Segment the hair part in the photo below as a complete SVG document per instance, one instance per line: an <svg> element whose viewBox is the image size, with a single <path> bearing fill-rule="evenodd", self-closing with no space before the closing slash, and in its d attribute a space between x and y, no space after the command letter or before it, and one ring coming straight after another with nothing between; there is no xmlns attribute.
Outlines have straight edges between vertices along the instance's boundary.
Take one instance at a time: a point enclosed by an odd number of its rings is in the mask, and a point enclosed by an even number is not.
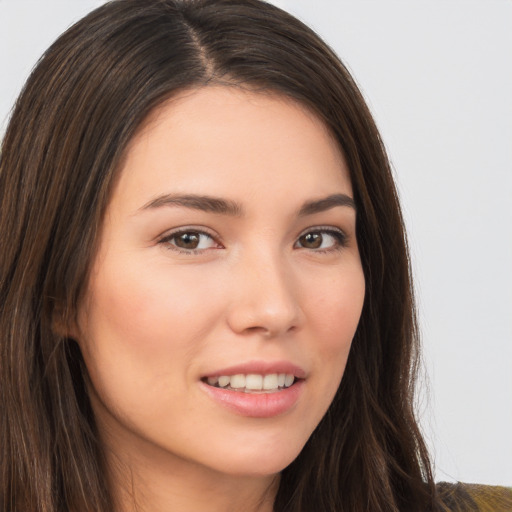
<svg viewBox="0 0 512 512"><path fill-rule="evenodd" d="M0 157L0 393L0 506L5 510L33 510L38 512L113 511L111 493L104 476L107 470L86 389L84 365L77 344L55 325L65 326L74 321L97 246L103 216L128 144L154 109L182 90L213 85L228 85L281 94L307 107L325 123L339 144L349 167L357 210L357 236L366 283L366 299L341 386L329 410L296 460L283 471L274 509L279 512L436 510L435 491L427 452L414 416L413 395L418 353L418 339L409 262L402 216L386 153L370 112L347 69L313 31L280 9L257 0L114 0L98 8L65 32L46 52L29 78L17 102L5 136Z"/></svg>

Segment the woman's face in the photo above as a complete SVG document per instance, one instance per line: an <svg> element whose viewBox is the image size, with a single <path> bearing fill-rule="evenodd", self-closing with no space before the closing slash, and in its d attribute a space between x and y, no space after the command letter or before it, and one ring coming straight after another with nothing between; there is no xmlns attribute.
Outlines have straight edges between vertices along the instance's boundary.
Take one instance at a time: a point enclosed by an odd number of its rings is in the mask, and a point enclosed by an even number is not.
<svg viewBox="0 0 512 512"><path fill-rule="evenodd" d="M279 472L297 456L331 403L339 385L362 308L365 285L355 233L356 218L349 175L342 154L322 123L304 108L282 97L223 87L208 87L183 93L155 111L131 143L105 216L100 242L74 334L81 347L90 378L91 402L104 440L118 454L148 465L154 458L235 475L269 475Z"/></svg>

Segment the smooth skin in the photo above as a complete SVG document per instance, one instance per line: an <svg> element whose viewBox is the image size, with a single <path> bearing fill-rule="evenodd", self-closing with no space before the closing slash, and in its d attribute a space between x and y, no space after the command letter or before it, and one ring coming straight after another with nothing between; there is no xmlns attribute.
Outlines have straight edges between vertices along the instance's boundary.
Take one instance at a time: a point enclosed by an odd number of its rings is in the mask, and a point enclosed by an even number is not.
<svg viewBox="0 0 512 512"><path fill-rule="evenodd" d="M182 92L152 113L130 144L106 213L99 246L73 335L79 342L88 371L91 400L110 469L109 476L116 497L118 511L184 512L271 511L280 471L295 459L328 408L340 383L363 304L365 286L356 237L356 211L351 203L352 187L342 153L323 123L305 108L284 97L232 87L211 86ZM285 412L266 418L243 416L217 402L205 391L204 376L233 365L275 361L293 363L306 373L298 399Z"/></svg>

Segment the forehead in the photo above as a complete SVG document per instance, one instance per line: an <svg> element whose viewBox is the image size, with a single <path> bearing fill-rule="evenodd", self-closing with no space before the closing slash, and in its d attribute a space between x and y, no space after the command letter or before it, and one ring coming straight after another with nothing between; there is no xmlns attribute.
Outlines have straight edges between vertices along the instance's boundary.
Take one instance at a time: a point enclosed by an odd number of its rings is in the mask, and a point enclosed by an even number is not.
<svg viewBox="0 0 512 512"><path fill-rule="evenodd" d="M236 87L211 86L182 92L161 105L150 114L128 147L122 168L118 192L129 188L141 195L151 196L159 188L171 187L175 192L189 192L219 194L255 193L263 187L268 191L276 187L299 185L304 189L327 195L332 192L333 187L340 187L351 193L350 179L342 152L325 124L306 107L281 95L243 90Z"/></svg>

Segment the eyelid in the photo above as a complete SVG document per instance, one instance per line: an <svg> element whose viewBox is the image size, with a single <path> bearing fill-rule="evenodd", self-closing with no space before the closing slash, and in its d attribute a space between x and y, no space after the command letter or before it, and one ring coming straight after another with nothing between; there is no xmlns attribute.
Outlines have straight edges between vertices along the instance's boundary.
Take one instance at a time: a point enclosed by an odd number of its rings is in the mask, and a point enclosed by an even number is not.
<svg viewBox="0 0 512 512"><path fill-rule="evenodd" d="M206 236L212 239L217 245L223 245L220 237L209 229L201 226L180 226L164 233L157 238L157 244L161 244L163 245L167 243L167 249L175 251L184 254L198 254L203 253L212 248L200 249L184 249L168 243L171 240L181 234L186 233L191 233L191 232Z"/></svg>
<svg viewBox="0 0 512 512"><path fill-rule="evenodd" d="M208 228L201 226L195 226L181 226L166 232L157 238L157 244L167 244L168 249L180 253L192 255L203 253L214 248L190 249L184 249L172 244L168 243L171 240L181 234L191 232L206 236L210 238L217 244L221 246L223 245L222 241L219 235L213 232ZM294 249L300 238L309 233L324 233L336 238L337 242L334 246L326 249L309 249L305 247L299 247L299 248L318 253L325 253L340 250L348 245L349 237L345 231L338 227L330 225L321 225L319 226L312 226L305 229L298 235L294 245Z"/></svg>
<svg viewBox="0 0 512 512"><path fill-rule="evenodd" d="M294 246L297 244L300 238L310 233L324 233L334 237L337 241L336 245L330 248L324 249L315 249L301 248L312 252L319 253L327 253L340 250L347 246L350 238L348 234L342 229L338 227L330 225L322 225L318 226L312 226L302 231L298 236Z"/></svg>
<svg viewBox="0 0 512 512"><path fill-rule="evenodd" d="M328 232L336 233L340 234L346 237L348 237L347 233L342 229L336 226L328 225L311 226L307 228L300 232L297 238L299 238L311 232L325 232L330 233Z"/></svg>
<svg viewBox="0 0 512 512"><path fill-rule="evenodd" d="M162 240L162 239L171 237L181 233L188 232L195 232L207 235L213 238L220 240L220 236L212 230L204 226L194 225L185 225L181 226L167 230L157 237L157 240Z"/></svg>

